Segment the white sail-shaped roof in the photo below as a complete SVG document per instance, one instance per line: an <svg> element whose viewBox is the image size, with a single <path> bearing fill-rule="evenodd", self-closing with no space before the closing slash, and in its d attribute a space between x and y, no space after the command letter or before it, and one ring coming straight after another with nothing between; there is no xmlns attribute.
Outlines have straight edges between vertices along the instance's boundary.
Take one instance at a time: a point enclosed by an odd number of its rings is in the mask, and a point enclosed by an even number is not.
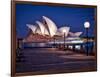
<svg viewBox="0 0 100 77"><path fill-rule="evenodd" d="M49 35L49 33L47 29L44 24L39 21L36 21L36 22L38 25L41 31L41 34L44 35Z"/></svg>
<svg viewBox="0 0 100 77"><path fill-rule="evenodd" d="M41 34L44 35L45 28L43 24L39 21L36 21L36 22L38 25L41 31Z"/></svg>
<svg viewBox="0 0 100 77"><path fill-rule="evenodd" d="M65 31L65 36L68 36L68 34L72 37L79 37L82 33L83 32L79 32L73 33L74 32L69 32L70 28L71 27L65 27L67 26L63 27L60 27L58 30L56 24L49 18L45 16L43 16L44 23L43 21L43 23L39 21L36 21L37 25L26 24L27 27L32 30L33 33L37 33L43 35L48 35L52 37L55 35L63 36Z"/></svg>
<svg viewBox="0 0 100 77"><path fill-rule="evenodd" d="M68 35L70 28L71 27L63 27L59 28L57 33L59 34L57 35L64 35L64 32L63 32L65 29L65 36L69 36Z"/></svg>
<svg viewBox="0 0 100 77"><path fill-rule="evenodd" d="M33 33L35 33L37 27L35 25L27 24L26 25L27 27L32 30Z"/></svg>
<svg viewBox="0 0 100 77"><path fill-rule="evenodd" d="M35 33L39 33L37 34L43 35L41 32L41 30L38 26L35 32Z"/></svg>
<svg viewBox="0 0 100 77"><path fill-rule="evenodd" d="M78 32L72 33L74 32L69 32L69 35L73 37L79 37L82 33L83 32Z"/></svg>
<svg viewBox="0 0 100 77"><path fill-rule="evenodd" d="M43 16L43 19L46 21L49 31L51 37L55 35L57 31L57 26L56 25L52 20L45 16Z"/></svg>
<svg viewBox="0 0 100 77"><path fill-rule="evenodd" d="M46 35L50 35L46 27L45 26L44 34Z"/></svg>

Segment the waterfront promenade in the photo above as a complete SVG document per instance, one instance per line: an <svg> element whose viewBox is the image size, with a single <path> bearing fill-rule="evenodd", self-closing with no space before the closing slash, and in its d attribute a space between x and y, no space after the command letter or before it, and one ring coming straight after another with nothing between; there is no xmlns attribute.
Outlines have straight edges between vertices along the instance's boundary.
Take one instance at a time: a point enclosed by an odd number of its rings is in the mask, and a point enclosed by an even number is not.
<svg viewBox="0 0 100 77"><path fill-rule="evenodd" d="M95 57L91 55L87 56L86 54L77 53L72 51L66 50L65 51L57 49L58 48L24 48L26 49L22 49L20 50L20 54L17 56L16 61L16 70L17 74L19 71L20 73L23 72L34 72L34 74L36 74L41 73L41 74L45 72L49 73L56 72L54 73L59 72L70 72L85 71L92 71L97 69L95 69L96 67L96 61Z"/></svg>

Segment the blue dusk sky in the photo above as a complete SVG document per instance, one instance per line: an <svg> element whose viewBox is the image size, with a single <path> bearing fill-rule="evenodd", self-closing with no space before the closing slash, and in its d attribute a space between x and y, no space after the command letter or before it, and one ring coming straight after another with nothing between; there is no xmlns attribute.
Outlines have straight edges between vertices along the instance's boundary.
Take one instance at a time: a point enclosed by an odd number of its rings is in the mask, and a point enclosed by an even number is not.
<svg viewBox="0 0 100 77"><path fill-rule="evenodd" d="M73 32L77 32L81 31L83 32L82 36L86 35L85 34L84 23L85 21L89 21L90 23L89 34L87 35L92 36L94 36L94 28L95 24L94 26L95 22L94 18L95 16L95 8L85 8L79 7L81 8L77 7L70 7L58 6L54 6L40 5L24 4L16 4L16 27L17 37L22 37L22 38L26 37L29 31L28 26L27 28L26 24L35 24L33 25L37 24L35 23L38 19L40 21L44 20L42 18L42 16L46 16L48 17L55 22L58 28L63 26L67 26L70 27L70 31Z"/></svg>

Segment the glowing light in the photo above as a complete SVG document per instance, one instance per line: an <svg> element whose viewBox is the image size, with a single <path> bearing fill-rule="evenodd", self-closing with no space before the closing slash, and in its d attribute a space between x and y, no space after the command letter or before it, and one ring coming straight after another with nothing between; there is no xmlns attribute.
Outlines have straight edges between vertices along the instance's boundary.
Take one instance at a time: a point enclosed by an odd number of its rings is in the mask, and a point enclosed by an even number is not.
<svg viewBox="0 0 100 77"><path fill-rule="evenodd" d="M61 27L60 29L59 27L58 34L58 35L62 35L62 37L65 32L65 36L67 36L69 32L70 28L71 27Z"/></svg>
<svg viewBox="0 0 100 77"><path fill-rule="evenodd" d="M87 20L84 24L85 29L86 28L89 28L90 26L90 24Z"/></svg>
<svg viewBox="0 0 100 77"><path fill-rule="evenodd" d="M80 45L76 45L75 48L77 49L81 49Z"/></svg>

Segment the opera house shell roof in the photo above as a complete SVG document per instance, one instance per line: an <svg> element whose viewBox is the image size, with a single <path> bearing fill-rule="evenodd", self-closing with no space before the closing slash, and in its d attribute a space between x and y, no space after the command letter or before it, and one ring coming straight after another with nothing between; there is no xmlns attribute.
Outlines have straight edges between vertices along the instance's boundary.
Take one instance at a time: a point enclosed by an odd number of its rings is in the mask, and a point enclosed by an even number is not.
<svg viewBox="0 0 100 77"><path fill-rule="evenodd" d="M70 31L70 27L65 26L63 27L57 28L56 24L49 18L45 16L42 16L43 20L43 22L37 21L36 20L36 25L28 24L25 25L31 30L33 34L38 34L42 36L42 37L46 35L47 35L52 38L52 37L56 35L57 36L63 36L64 34L65 33L66 38L68 35L73 36L79 36L83 33L82 32L78 32L74 33L68 31ZM65 32L63 32L64 30ZM31 35L31 37L32 37L32 36Z"/></svg>
<svg viewBox="0 0 100 77"><path fill-rule="evenodd" d="M66 30L66 33L65 32L66 36L67 36L70 29L70 27L61 27L61 28L57 29L57 27L56 24L51 19L45 16L43 16L43 19L45 21L46 24L43 23L39 21L36 21L37 25L26 24L28 26L28 28L32 30L33 33L38 33L42 35L48 35L50 36L53 37L54 35L59 35L63 33L63 30ZM38 25L38 26L37 25Z"/></svg>

